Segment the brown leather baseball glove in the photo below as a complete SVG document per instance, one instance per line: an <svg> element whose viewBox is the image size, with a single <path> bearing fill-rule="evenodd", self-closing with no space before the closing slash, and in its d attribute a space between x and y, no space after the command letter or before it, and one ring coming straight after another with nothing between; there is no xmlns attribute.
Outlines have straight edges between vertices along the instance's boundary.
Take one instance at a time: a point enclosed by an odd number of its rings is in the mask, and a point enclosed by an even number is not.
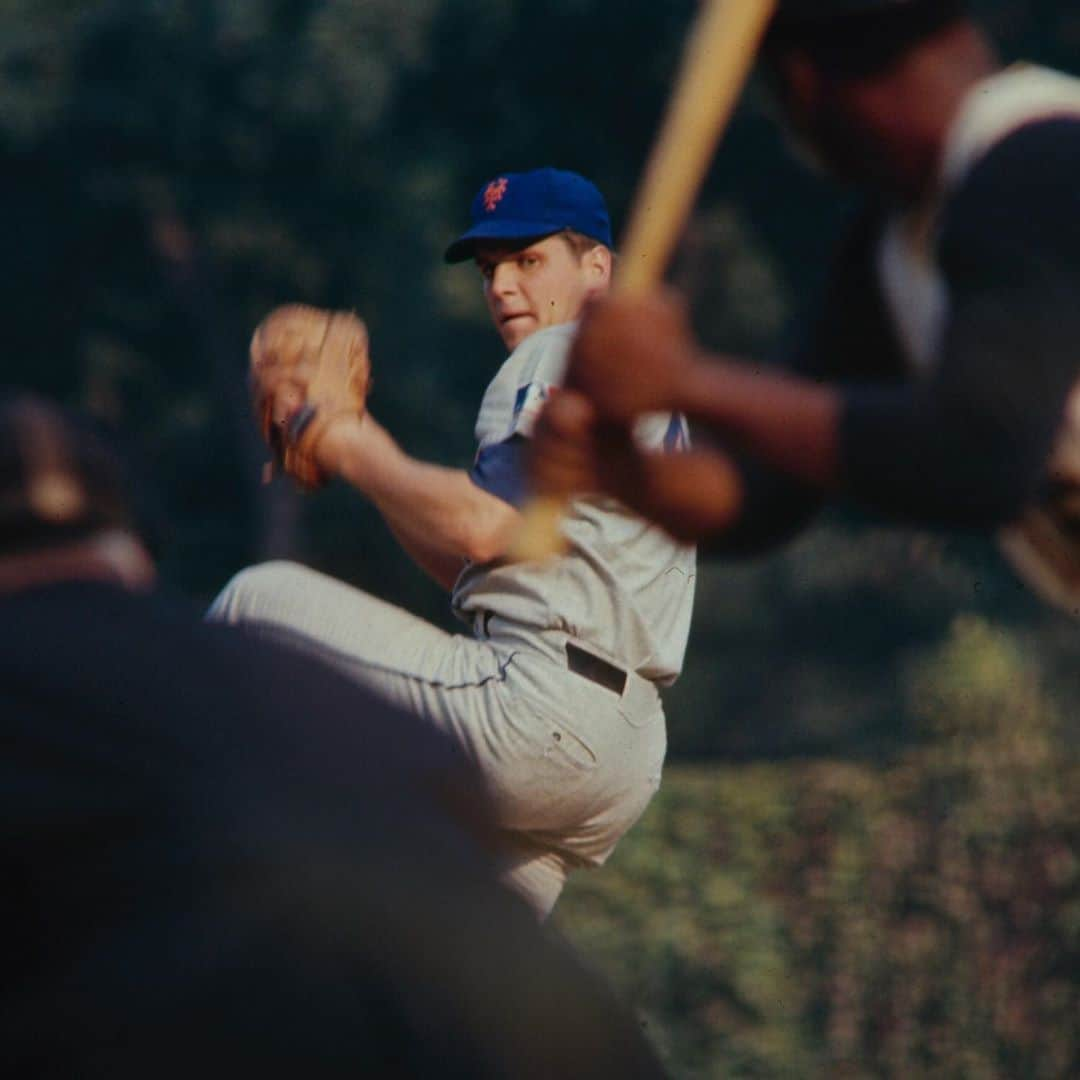
<svg viewBox="0 0 1080 1080"><path fill-rule="evenodd" d="M274 309L255 329L250 348L250 373L255 412L261 431L273 454L272 471L275 467L291 475L305 489L316 489L331 479L316 461L315 450L332 422L345 415L362 416L371 381L368 335L364 322L351 312L326 310L294 303Z"/></svg>

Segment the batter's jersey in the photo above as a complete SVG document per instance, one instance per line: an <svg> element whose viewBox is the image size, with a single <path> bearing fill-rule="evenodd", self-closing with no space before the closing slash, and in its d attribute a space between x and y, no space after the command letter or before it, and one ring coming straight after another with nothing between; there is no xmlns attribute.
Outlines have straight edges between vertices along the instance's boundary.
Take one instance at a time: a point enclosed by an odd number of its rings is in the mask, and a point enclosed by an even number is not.
<svg viewBox="0 0 1080 1080"><path fill-rule="evenodd" d="M944 208L965 197L964 185L973 172L1010 138L1037 125L1080 121L1080 80L1037 66L1016 65L978 84L968 96L950 130L932 203L910 215L893 217L883 230L876 254L877 278L910 374L920 379L936 378L949 343L946 337L961 288L944 270L939 254ZM1061 426L1048 462L1049 485L1045 497L1019 521L998 533L1004 552L1028 583L1047 598L1074 610L1080 602L1080 546L1077 539L1080 521L1075 508L1080 487L1080 385L1075 384L1059 416ZM1040 275L1059 257L1048 244L1043 251L1037 229L1030 228L1022 255L994 272L995 279L1009 281L1016 307L1022 311L1026 262L1041 260ZM1004 232L1012 228L998 214L1017 220L1032 209L1017 203L1016 188L1011 191L1001 185L997 214L982 221L983 230ZM1060 234L1068 238L1080 206L1073 188L1071 204L1061 205ZM1064 356L1075 375L1080 357L1080 341L1072 341ZM1027 170L1054 172L1055 161L1037 158L1026 163ZM1037 378L1036 369L1017 356L1017 378ZM989 268L981 265L964 276L990 276ZM1033 330L1025 352L1038 348L1038 336ZM984 370L983 378L996 378L992 370ZM1080 296L1073 295L1070 307L1080 304ZM1063 135L1069 128L1054 128ZM1054 188L1047 185L1047 200Z"/></svg>
<svg viewBox="0 0 1080 1080"><path fill-rule="evenodd" d="M860 214L839 250L815 326L792 361L801 374L838 385L843 401L838 434L842 487L859 505L905 523L998 531L1004 550L1024 578L1046 598L1080 615L1080 176L1080 80L1041 68L1019 64L978 83L970 92L950 129L934 189L921 205L902 213L873 202ZM746 503L754 513L740 518L740 542L791 534L812 512L820 496L772 470L759 468L743 477Z"/></svg>
<svg viewBox="0 0 1080 1080"><path fill-rule="evenodd" d="M479 614L491 613L524 626L562 631L588 644L623 667L661 685L672 683L682 668L691 619L696 569L696 548L680 544L611 497L591 496L572 500L562 527L569 546L567 554L541 562L467 564L456 583L451 600L456 613L471 624ZM483 397L475 430L479 446L470 476L479 486L519 508L528 496L524 452L538 414L552 387L561 384L576 324L569 323L537 331L520 344L501 367ZM656 413L640 419L634 433L642 446L677 451L689 445L686 424L682 417Z"/></svg>

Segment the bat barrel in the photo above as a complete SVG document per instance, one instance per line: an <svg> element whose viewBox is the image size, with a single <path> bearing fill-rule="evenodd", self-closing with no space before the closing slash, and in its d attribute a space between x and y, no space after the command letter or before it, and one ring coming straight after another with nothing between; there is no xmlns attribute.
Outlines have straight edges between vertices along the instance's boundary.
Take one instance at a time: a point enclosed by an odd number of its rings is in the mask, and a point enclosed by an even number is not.
<svg viewBox="0 0 1080 1080"><path fill-rule="evenodd" d="M614 286L622 293L647 291L661 280L688 217L721 134L728 121L747 78L766 27L776 7L776 0L707 0L685 47L679 78L637 192L621 248L619 267Z"/></svg>
<svg viewBox="0 0 1080 1080"><path fill-rule="evenodd" d="M635 199L621 247L619 265L613 286L622 294L647 292L661 281L701 185L709 163L746 80L766 28L776 8L777 0L706 0L686 45L676 85ZM565 503L559 497L545 496L532 500L524 509L524 519L508 555L516 559L537 559L554 555L566 547L559 527Z"/></svg>

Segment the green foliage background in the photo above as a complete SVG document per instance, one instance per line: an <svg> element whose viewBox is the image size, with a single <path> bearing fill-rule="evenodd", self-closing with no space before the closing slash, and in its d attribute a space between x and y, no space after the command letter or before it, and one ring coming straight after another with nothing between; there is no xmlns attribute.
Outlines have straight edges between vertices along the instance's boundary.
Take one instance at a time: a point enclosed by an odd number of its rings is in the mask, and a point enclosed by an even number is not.
<svg viewBox="0 0 1080 1080"><path fill-rule="evenodd" d="M691 0L109 0L0 0L0 234L6 239L4 380L89 409L112 424L144 462L164 525L163 568L169 584L203 603L242 565L275 554L303 559L449 627L446 598L409 564L371 509L345 489L302 500L285 485L259 486L260 451L248 413L243 374L249 330L269 307L290 299L355 308L370 322L377 375L372 409L411 452L453 465L469 462L476 402L501 357L471 269L443 267L441 250L462 225L472 193L494 173L549 163L584 171L606 191L618 227L632 196L692 11ZM1077 1052L1064 1033L1038 1060L1026 1033L1034 1023L1063 1033L1063 1008L1075 1008L1075 984L1034 960L1001 960L1001 979L1025 1000L1010 1035L982 964L1029 949L1026 925L954 910L941 890L957 866L970 896L983 897L984 867L1001 861L994 894L1028 896L1032 832L1074 854L1073 756L1080 696L1075 624L1038 604L1009 576L989 539L894 530L841 507L787 549L746 565L703 565L687 671L667 697L672 765L662 798L605 871L576 885L564 907L568 932L603 960L686 1075L911 1075L1060 1075ZM752 85L717 157L671 277L689 294L699 334L714 347L766 358L780 357L821 284L833 235L850 207L850 196L803 172L786 152L761 87ZM1080 12L1065 2L978 1L1007 59L1025 57L1080 72ZM1068 879L1031 899L1061 949L1075 948L1075 881ZM1016 777L1061 792L1053 810L1037 811ZM1046 1001L1023 996L1040 979Z"/></svg>
<svg viewBox="0 0 1080 1080"><path fill-rule="evenodd" d="M801 763L674 767L642 822L626 837L603 873L578 876L556 910L556 921L636 1007L677 1077L863 1077L1065 1078L1080 1069L1080 859L1080 772L1032 653L1009 634L976 617L957 618L944 644L911 661L903 682L924 737L884 765L821 758Z"/></svg>

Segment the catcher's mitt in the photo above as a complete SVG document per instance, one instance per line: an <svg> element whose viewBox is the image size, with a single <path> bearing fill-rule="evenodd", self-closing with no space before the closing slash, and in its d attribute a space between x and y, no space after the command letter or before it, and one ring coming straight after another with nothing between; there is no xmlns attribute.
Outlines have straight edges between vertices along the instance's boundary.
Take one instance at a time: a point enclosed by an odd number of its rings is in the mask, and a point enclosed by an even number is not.
<svg viewBox="0 0 1080 1080"><path fill-rule="evenodd" d="M302 487L312 489L322 486L330 478L316 461L315 449L332 421L346 415L362 416L371 380L367 330L363 321L351 312L329 311L303 305L287 305L274 309L255 329L250 348L250 373L256 418L274 457L271 469L275 466L294 477Z"/></svg>

